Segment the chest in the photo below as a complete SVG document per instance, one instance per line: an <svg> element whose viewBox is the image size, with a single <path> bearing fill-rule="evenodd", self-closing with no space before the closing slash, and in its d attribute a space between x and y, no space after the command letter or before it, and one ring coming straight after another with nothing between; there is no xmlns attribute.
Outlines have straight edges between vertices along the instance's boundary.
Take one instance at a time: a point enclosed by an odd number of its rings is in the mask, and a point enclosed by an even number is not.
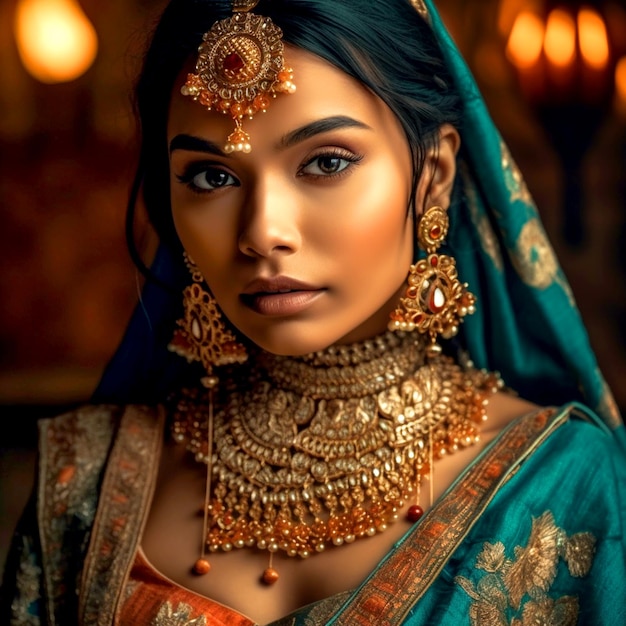
<svg viewBox="0 0 626 626"><path fill-rule="evenodd" d="M397 513L397 521L391 524L382 532L341 545L328 547L325 551L304 559L279 552L270 557L270 552L245 548L208 554L211 570L201 577L192 573L192 566L198 558L202 547L203 527L202 505L206 487L206 470L204 465L190 461L182 446L167 445L164 452L159 478L148 521L142 540L142 547L148 559L157 570L176 584L231 608L262 625L280 618L303 606L358 587L412 525L407 518L408 501ZM478 446L439 462L432 496L437 497L479 451ZM268 586L261 581L262 573L271 565L280 577L273 585ZM422 507L429 506L430 488L422 496Z"/></svg>

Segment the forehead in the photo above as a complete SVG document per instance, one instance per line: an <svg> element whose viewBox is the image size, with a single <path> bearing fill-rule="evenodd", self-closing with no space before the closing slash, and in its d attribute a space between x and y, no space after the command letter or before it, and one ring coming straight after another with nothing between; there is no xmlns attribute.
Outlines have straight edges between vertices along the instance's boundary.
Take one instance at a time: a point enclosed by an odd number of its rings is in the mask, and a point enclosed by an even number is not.
<svg viewBox="0 0 626 626"><path fill-rule="evenodd" d="M400 128L399 122L385 103L360 82L316 55L298 48L285 45L285 64L294 70L295 94L280 94L271 101L266 113L257 113L253 119L244 119L244 129L251 135L254 152L261 141L276 139L297 127L328 116L344 115L352 117L366 125L385 133ZM172 95L168 125L169 138L181 133L201 135L219 141L224 141L233 128L233 121L229 116L207 109L191 98L179 93L190 67L186 67L179 76Z"/></svg>

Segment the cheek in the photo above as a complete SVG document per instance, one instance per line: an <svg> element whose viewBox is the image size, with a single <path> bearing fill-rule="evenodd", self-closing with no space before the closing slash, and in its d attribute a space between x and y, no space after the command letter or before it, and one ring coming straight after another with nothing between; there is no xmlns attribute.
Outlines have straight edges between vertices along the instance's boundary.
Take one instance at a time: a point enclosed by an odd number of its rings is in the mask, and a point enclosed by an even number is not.
<svg viewBox="0 0 626 626"><path fill-rule="evenodd" d="M178 206L173 198L172 211L174 223L178 236L184 248L198 266L209 285L218 277L224 273L222 269L224 265L232 256L232 244L235 228L234 220L225 213L204 210L200 207Z"/></svg>
<svg viewBox="0 0 626 626"><path fill-rule="evenodd" d="M384 274L389 278L396 268L400 275L405 276L412 259L412 224L409 218L407 180L399 175L397 169L388 172L389 176L382 176L377 180L369 180L367 185L361 186L359 193L353 196L351 203L354 207L354 212L350 217L350 224L343 242L344 253L351 259L350 264L358 271L370 272L376 275Z"/></svg>

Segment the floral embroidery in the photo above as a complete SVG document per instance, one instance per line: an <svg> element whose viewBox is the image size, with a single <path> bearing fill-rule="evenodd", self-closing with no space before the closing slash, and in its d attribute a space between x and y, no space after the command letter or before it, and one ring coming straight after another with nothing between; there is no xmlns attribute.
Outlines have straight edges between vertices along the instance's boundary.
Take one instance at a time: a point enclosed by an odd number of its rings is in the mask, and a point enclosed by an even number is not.
<svg viewBox="0 0 626 626"><path fill-rule="evenodd" d="M500 542L493 544L485 543L476 560L476 568L486 573L476 584L467 578L458 575L456 581L474 601L470 609L471 626L575 626L578 616L578 598L573 596L566 596L556 599L547 595L556 579L560 558L564 561L571 576L581 578L588 574L592 565L595 548L595 538L589 533L579 533L569 537L564 531L556 526L552 513L548 511L538 518L533 519L529 541L527 547L515 546L513 559L507 558L505 546Z"/></svg>
<svg viewBox="0 0 626 626"><path fill-rule="evenodd" d="M192 609L190 605L184 603L180 603L174 608L170 602L165 602L161 607L158 613L151 623L151 626L207 626L206 616L191 617Z"/></svg>

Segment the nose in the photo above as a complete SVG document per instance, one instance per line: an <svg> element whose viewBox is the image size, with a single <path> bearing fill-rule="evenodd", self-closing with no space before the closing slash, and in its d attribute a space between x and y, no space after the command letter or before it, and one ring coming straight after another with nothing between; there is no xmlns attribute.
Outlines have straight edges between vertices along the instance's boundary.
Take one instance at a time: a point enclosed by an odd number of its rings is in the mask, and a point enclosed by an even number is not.
<svg viewBox="0 0 626 626"><path fill-rule="evenodd" d="M296 201L286 184L281 184L280 180L273 180L268 176L256 182L247 198L245 209L242 213L238 243L240 251L246 256L255 257L269 257L279 254L292 254L299 249L301 242L301 236L298 224L298 210Z"/></svg>

